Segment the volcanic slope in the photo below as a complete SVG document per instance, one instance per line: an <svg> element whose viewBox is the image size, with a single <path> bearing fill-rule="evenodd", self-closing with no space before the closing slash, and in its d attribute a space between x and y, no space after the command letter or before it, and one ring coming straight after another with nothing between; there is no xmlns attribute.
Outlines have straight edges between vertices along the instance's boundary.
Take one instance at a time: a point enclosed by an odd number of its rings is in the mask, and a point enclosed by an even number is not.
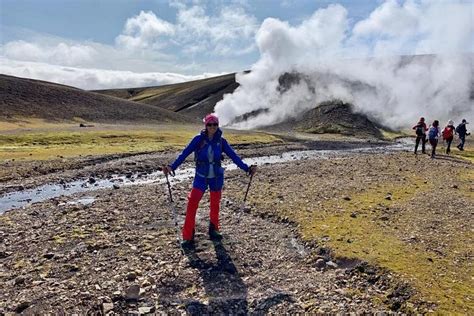
<svg viewBox="0 0 474 316"><path fill-rule="evenodd" d="M98 90L94 92L155 106L179 113L197 119L201 119L207 113L213 112L215 104L221 100L224 94L233 92L239 85L235 79L235 73L226 75L176 84L149 87L120 89Z"/></svg>
<svg viewBox="0 0 474 316"><path fill-rule="evenodd" d="M308 110L294 118L289 119L281 123L262 128L265 130L276 132L287 131L291 130L297 132L316 134L336 134L366 138L384 138L383 133L386 129L371 120L363 114L355 112L352 104L346 103L339 100L334 100L321 103L312 109ZM236 119L236 124L240 121Z"/></svg>
<svg viewBox="0 0 474 316"><path fill-rule="evenodd" d="M89 122L173 122L190 122L189 118L170 111L153 106L130 101L114 97L87 91L72 87L49 82L4 75L0 75L0 120L11 121L27 118L37 118L52 121L60 121L83 120Z"/></svg>
<svg viewBox="0 0 474 316"><path fill-rule="evenodd" d="M379 127L366 116L355 112L352 105L338 100L320 103L320 105L302 114L296 121L294 125L295 129L299 131L311 133L330 133L355 136L374 136L378 138L382 138L382 133Z"/></svg>

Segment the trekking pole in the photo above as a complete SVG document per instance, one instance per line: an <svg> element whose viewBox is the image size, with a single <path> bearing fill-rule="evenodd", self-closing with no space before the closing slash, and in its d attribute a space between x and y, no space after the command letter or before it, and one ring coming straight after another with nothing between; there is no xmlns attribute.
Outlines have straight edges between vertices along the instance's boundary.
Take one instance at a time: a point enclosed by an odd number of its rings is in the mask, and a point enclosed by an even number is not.
<svg viewBox="0 0 474 316"><path fill-rule="evenodd" d="M176 234L176 238L178 246L181 250L179 232L179 228L176 209L172 195L171 186L168 176L168 174L165 174L168 189L169 197L169 201L170 203L173 216L174 223ZM174 172L172 172L173 177L174 176ZM161 169L162 171L162 168L158 168Z"/></svg>
<svg viewBox="0 0 474 316"><path fill-rule="evenodd" d="M241 216L244 211L244 209L247 197L251 184L253 178L253 174L251 174L250 177L247 187L244 197L244 199L241 205L240 212L239 210L237 221L239 224Z"/></svg>

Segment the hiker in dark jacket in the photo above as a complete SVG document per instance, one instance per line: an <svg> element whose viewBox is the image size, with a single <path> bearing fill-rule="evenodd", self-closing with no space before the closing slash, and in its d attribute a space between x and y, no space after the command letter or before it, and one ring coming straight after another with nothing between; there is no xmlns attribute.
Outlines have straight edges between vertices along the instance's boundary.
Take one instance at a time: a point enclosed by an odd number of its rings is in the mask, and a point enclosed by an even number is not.
<svg viewBox="0 0 474 316"><path fill-rule="evenodd" d="M428 137L429 141L432 148L431 158L435 158L437 143L438 145L438 139L440 134L439 127L439 122L440 121L436 120L431 124L433 125L429 128Z"/></svg>
<svg viewBox="0 0 474 316"><path fill-rule="evenodd" d="M446 126L442 131L442 134L443 138L446 142L447 143L446 154L449 154L450 152L450 147L452 142L454 138L455 131L454 122L451 120L449 120Z"/></svg>
<svg viewBox="0 0 474 316"><path fill-rule="evenodd" d="M465 120L467 119L463 119L461 123L456 128L456 133L459 135L460 143L457 147L459 150L463 151L464 149L465 140L466 136L470 135L470 133L467 133L466 123L467 124L469 123Z"/></svg>
<svg viewBox="0 0 474 316"><path fill-rule="evenodd" d="M425 153L426 135L426 131L428 131L427 125L426 125L424 117L421 117L419 121L413 128L415 130L416 136L416 141L414 153L417 154L418 147L421 140L422 147L422 151L423 155Z"/></svg>
<svg viewBox="0 0 474 316"><path fill-rule="evenodd" d="M222 188L224 183L224 170L221 165L222 154L224 153L240 168L246 172L253 175L256 171L256 166L249 166L243 162L228 143L222 136L222 131L218 126L219 122L217 116L210 114L204 118L205 128L199 135L195 136L183 151L171 165L162 167L165 174L171 173L179 167L190 154L194 152L196 166L193 187L188 197L188 201L185 222L182 231L183 242L181 247L189 249L193 247L194 243L195 217L199 203L208 186L210 190L210 212L209 235L212 240L220 240L222 237L219 231L219 212Z"/></svg>

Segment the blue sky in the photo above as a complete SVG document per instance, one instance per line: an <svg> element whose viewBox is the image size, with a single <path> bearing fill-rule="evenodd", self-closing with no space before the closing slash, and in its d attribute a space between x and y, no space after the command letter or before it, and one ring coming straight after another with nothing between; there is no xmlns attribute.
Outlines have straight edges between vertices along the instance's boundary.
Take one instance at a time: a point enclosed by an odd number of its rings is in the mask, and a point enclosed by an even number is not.
<svg viewBox="0 0 474 316"><path fill-rule="evenodd" d="M60 82L85 88L99 88L119 86L163 84L201 78L212 75L249 69L262 58L262 45L257 35L274 21L280 21L283 29L300 42L291 44L297 47L301 45L314 54L324 51L333 54L358 52L362 55L376 55L381 52L389 54L433 51L433 43L438 44L436 38L443 36L448 38L466 28L465 23L460 26L455 15L446 24L449 33L443 34L443 28L423 21L440 19L435 15L429 19L422 17L427 2L439 2L443 0L195 0L0 0L0 73ZM341 16L332 18L323 13L329 7L340 7ZM444 2L464 5L455 12L462 12L471 0L450 0ZM423 38L427 28L432 28L434 36L430 33L427 39ZM305 43L309 37L314 45L308 48ZM335 33L338 37L333 39L326 35ZM319 33L312 32L311 28L319 29ZM277 45L287 45L283 41ZM465 37L459 41L465 42Z"/></svg>
<svg viewBox="0 0 474 316"><path fill-rule="evenodd" d="M27 0L1 0L1 21L2 27L22 28L76 40L91 40L112 45L115 38L120 32L128 18L138 14L142 11L153 11L156 15L165 20L174 23L176 19L177 8L170 6L170 1L159 0ZM310 15L319 8L325 7L332 3L340 3L348 9L349 15L355 21L367 16L381 1L371 0L343 0L339 1L317 0L295 0L291 1L263 0L248 1L248 4L243 6L261 22L268 17L275 17L295 24ZM207 12L212 15L220 6L212 3L225 4L232 3L230 1L201 1L208 4ZM2 41L15 38L14 34L4 31Z"/></svg>

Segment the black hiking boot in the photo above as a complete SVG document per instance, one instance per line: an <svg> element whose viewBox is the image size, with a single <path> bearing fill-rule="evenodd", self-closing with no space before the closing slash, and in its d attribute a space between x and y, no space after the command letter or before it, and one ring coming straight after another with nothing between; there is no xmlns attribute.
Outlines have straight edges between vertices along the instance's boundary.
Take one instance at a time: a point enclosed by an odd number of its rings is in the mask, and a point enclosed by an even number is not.
<svg viewBox="0 0 474 316"><path fill-rule="evenodd" d="M194 249L195 247L194 240L183 240L181 243L181 248L185 251L189 251Z"/></svg>
<svg viewBox="0 0 474 316"><path fill-rule="evenodd" d="M195 247L194 238L195 234L195 230L193 229L192 237L191 240L182 240L181 244L181 248L185 251L193 250Z"/></svg>
<svg viewBox="0 0 474 316"><path fill-rule="evenodd" d="M215 227L211 222L209 225L209 238L214 241L219 241L223 238L221 234L218 230L215 229Z"/></svg>

